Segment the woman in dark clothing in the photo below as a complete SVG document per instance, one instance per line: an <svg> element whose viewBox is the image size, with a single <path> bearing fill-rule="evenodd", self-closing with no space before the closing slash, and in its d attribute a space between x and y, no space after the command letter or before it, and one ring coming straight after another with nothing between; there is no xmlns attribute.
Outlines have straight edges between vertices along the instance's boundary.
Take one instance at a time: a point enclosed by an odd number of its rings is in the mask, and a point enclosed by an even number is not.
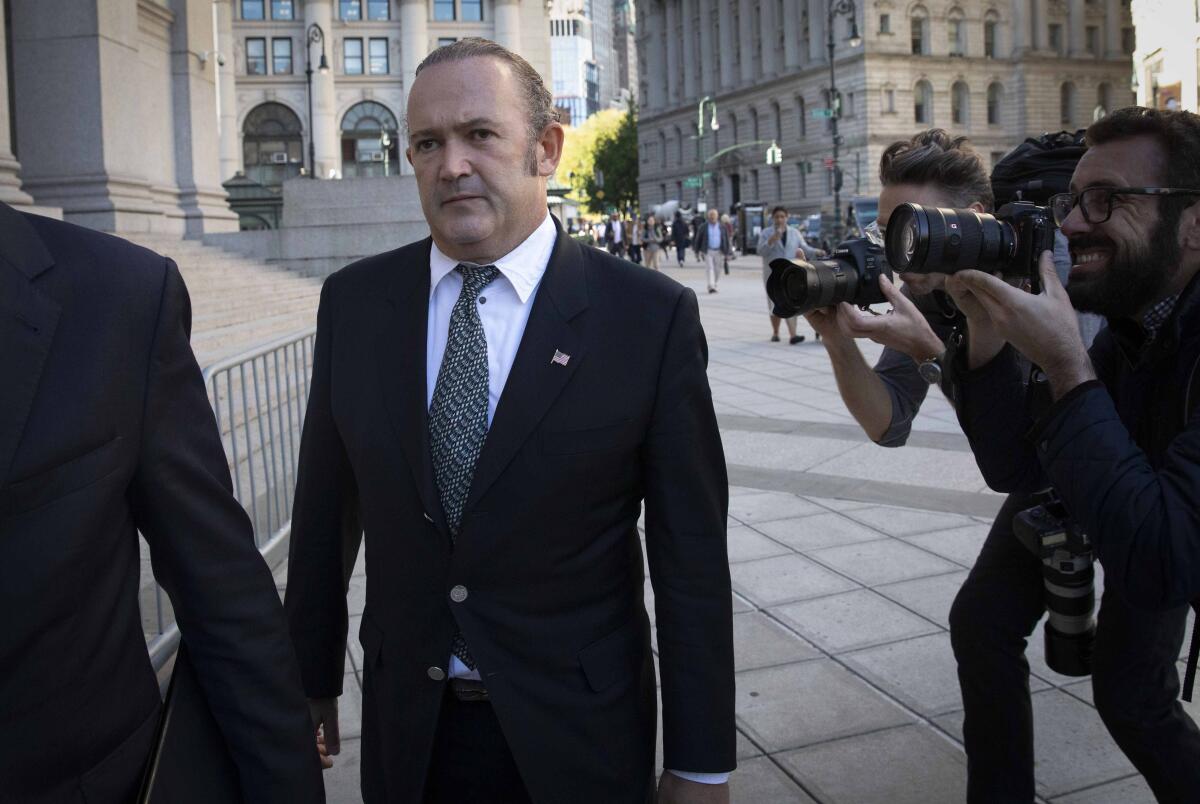
<svg viewBox="0 0 1200 804"><path fill-rule="evenodd" d="M671 230L673 241L677 251L677 256L679 267L683 266L687 248L689 244L689 235L688 224L684 219L681 212L677 210L675 213Z"/></svg>

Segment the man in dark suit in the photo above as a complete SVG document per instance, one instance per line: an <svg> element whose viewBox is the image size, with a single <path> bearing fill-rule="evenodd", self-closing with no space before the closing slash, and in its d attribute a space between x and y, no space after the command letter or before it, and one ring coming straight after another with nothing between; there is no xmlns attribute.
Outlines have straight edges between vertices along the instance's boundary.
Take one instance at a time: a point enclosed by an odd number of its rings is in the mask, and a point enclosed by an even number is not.
<svg viewBox="0 0 1200 804"><path fill-rule="evenodd" d="M248 519L232 495L226 459L197 364L188 343L191 309L179 272L170 260L116 238L0 205L0 516L0 608L5 614L0 643L0 728L7 737L0 753L0 800L42 804L79 801L124 804L134 799L155 733L160 707L158 684L148 658L138 607L140 530L149 544L156 577L167 590L199 680L237 766L246 802L323 802L319 765L286 625L270 572L255 548Z"/></svg>
<svg viewBox="0 0 1200 804"><path fill-rule="evenodd" d="M628 228L621 219L619 212L613 211L605 225L604 241L608 253L624 258L629 239Z"/></svg>
<svg viewBox="0 0 1200 804"><path fill-rule="evenodd" d="M346 583L365 529L368 584L359 635L364 649L362 783L365 802L642 804L654 798L655 686L637 521L645 500L647 557L655 592L662 687L665 767L660 802L728 802L727 775L735 767L731 603L725 534L728 483L706 375L706 349L694 294L665 277L574 243L546 212L546 189L564 142L549 93L527 61L493 43L469 38L433 52L419 68L409 99L409 148L432 238L361 261L331 276L322 290L312 388L302 444L286 606L314 716L334 753L347 631Z"/></svg>

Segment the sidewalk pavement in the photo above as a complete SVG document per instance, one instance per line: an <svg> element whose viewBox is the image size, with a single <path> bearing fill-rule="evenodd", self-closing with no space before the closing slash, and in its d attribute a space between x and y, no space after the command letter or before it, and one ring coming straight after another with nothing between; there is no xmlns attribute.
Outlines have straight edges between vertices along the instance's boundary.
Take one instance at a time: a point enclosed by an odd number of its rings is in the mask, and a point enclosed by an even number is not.
<svg viewBox="0 0 1200 804"><path fill-rule="evenodd" d="M930 393L904 449L883 449L867 441L839 398L825 351L801 320L802 344L771 343L759 260L751 256L734 261L717 294L706 294L703 267L692 262L668 273L697 292L710 349L709 373L730 476L729 556L733 588L739 768L731 777L732 801L750 804L946 804L965 800L966 763L961 744L962 707L948 631L948 608L976 556L1002 498L986 488L948 404L937 392ZM1039 801L1061 804L1152 804L1153 796L1112 741L1092 705L1091 680L1058 676L1043 662L1040 624L1030 645ZM350 585L350 640L341 708L342 752L325 778L330 804L358 802L362 651L357 639L366 583L361 556ZM653 590L647 580L645 601L653 623ZM872 362L881 348L867 343L863 350ZM1187 705L1194 718L1200 716L1200 706Z"/></svg>

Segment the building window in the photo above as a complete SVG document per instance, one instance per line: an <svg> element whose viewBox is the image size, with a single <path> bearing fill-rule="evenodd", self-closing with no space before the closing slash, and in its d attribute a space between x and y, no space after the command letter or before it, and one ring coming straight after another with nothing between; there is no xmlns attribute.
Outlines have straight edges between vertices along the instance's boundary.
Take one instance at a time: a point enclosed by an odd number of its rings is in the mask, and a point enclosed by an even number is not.
<svg viewBox="0 0 1200 804"><path fill-rule="evenodd" d="M969 90L966 83L960 81L955 83L952 88L952 122L957 125L964 126L969 125Z"/></svg>
<svg viewBox="0 0 1200 804"><path fill-rule="evenodd" d="M756 169L751 171L751 187L752 199L761 200L760 183L759 171Z"/></svg>
<svg viewBox="0 0 1200 804"><path fill-rule="evenodd" d="M917 124L931 124L933 117L933 101L932 88L929 82L922 80L915 85L914 92L914 119Z"/></svg>
<svg viewBox="0 0 1200 804"><path fill-rule="evenodd" d="M434 0L434 21L451 21L455 20L455 4L454 0Z"/></svg>
<svg viewBox="0 0 1200 804"><path fill-rule="evenodd" d="M247 38L246 43L246 66L248 75L267 75L266 51L266 40L262 38Z"/></svg>
<svg viewBox="0 0 1200 804"><path fill-rule="evenodd" d="M803 98L797 98L798 110L798 127L801 139L806 136L807 124L807 114L806 103Z"/></svg>
<svg viewBox="0 0 1200 804"><path fill-rule="evenodd" d="M273 62L272 71L276 74L290 74L293 72L292 59L292 40L289 38L274 38L272 41L272 58Z"/></svg>
<svg viewBox="0 0 1200 804"><path fill-rule="evenodd" d="M987 123L990 125L998 125L1000 122L1000 111L1003 98L1003 91L1001 85L997 83L993 83L989 85L987 92Z"/></svg>
<svg viewBox="0 0 1200 804"><path fill-rule="evenodd" d="M271 5L271 11L272 19L287 21L294 20L294 5L293 0L272 0Z"/></svg>
<svg viewBox="0 0 1200 804"><path fill-rule="evenodd" d="M1096 54L1098 51L1099 31L1098 26L1086 26L1085 33L1086 51L1091 54Z"/></svg>
<svg viewBox="0 0 1200 804"><path fill-rule="evenodd" d="M344 177L383 176L399 174L399 128L395 116L383 105L374 101L365 101L355 105L348 110L341 124L342 165ZM386 132L388 143L384 146L383 136Z"/></svg>
<svg viewBox="0 0 1200 804"><path fill-rule="evenodd" d="M1049 25L1049 48L1052 50L1061 54L1062 48L1062 25L1057 23L1053 23Z"/></svg>
<svg viewBox="0 0 1200 804"><path fill-rule="evenodd" d="M1002 160L1006 153L1002 151L992 151L990 153L991 167L993 168Z"/></svg>
<svg viewBox="0 0 1200 804"><path fill-rule="evenodd" d="M1106 115L1112 108L1111 86L1107 83L1100 83L1097 88L1097 104L1098 108L1094 117L1097 119Z"/></svg>
<svg viewBox="0 0 1200 804"><path fill-rule="evenodd" d="M264 0L241 0L241 18L244 20L264 20Z"/></svg>
<svg viewBox="0 0 1200 804"><path fill-rule="evenodd" d="M369 20L385 21L390 19L389 0L368 0L367 7Z"/></svg>
<svg viewBox="0 0 1200 804"><path fill-rule="evenodd" d="M364 70L363 57L363 40L360 38L346 38L344 41L344 73L347 75L362 75Z"/></svg>
<svg viewBox="0 0 1200 804"><path fill-rule="evenodd" d="M1065 125L1071 125L1075 117L1074 111L1075 101L1075 88L1072 83L1066 82L1061 85L1060 90L1060 105L1061 109L1060 122Z"/></svg>
<svg viewBox="0 0 1200 804"><path fill-rule="evenodd" d="M948 37L949 55L954 56L961 56L965 54L966 46L965 23L961 17L952 17L948 22Z"/></svg>
<svg viewBox="0 0 1200 804"><path fill-rule="evenodd" d="M911 50L914 55L923 55L929 53L928 30L928 19L927 14L923 8L914 9L911 21Z"/></svg>
<svg viewBox="0 0 1200 804"><path fill-rule="evenodd" d="M885 88L883 91L883 112L890 114L895 113L895 90L892 88Z"/></svg>
<svg viewBox="0 0 1200 804"><path fill-rule="evenodd" d="M460 6L461 20L466 21L483 21L483 7L482 0L460 0Z"/></svg>
<svg viewBox="0 0 1200 804"><path fill-rule="evenodd" d="M340 10L340 18L344 21L360 21L362 18L362 0L339 0Z"/></svg>
<svg viewBox="0 0 1200 804"><path fill-rule="evenodd" d="M389 73L388 54L388 39L384 38L372 38L369 42L369 72L373 75L385 75Z"/></svg>
<svg viewBox="0 0 1200 804"><path fill-rule="evenodd" d="M807 197L807 162L802 162L797 164L797 171L799 187L799 194L801 198Z"/></svg>
<svg viewBox="0 0 1200 804"><path fill-rule="evenodd" d="M660 130L658 134L658 154L660 162L660 169L666 169L668 165L668 161L666 143L666 136L664 132Z"/></svg>
<svg viewBox="0 0 1200 804"><path fill-rule="evenodd" d="M988 58L995 58L997 51L997 33L998 25L996 20L986 20L984 23L984 55Z"/></svg>
<svg viewBox="0 0 1200 804"><path fill-rule="evenodd" d="M442 47L453 44L458 40L453 37L440 37L437 41L437 46Z"/></svg>
<svg viewBox="0 0 1200 804"><path fill-rule="evenodd" d="M856 114L856 101L854 92L846 92L846 108L844 117L854 117Z"/></svg>
<svg viewBox="0 0 1200 804"><path fill-rule="evenodd" d="M1135 33L1133 28L1123 28L1121 40L1123 53L1127 55L1132 54L1135 49Z"/></svg>
<svg viewBox="0 0 1200 804"><path fill-rule="evenodd" d="M302 128L299 118L288 107L276 102L268 102L254 108L247 116L243 126L243 161L246 177L270 188L281 187L285 179L299 175L302 163L303 141Z"/></svg>
<svg viewBox="0 0 1200 804"><path fill-rule="evenodd" d="M879 17L879 28L878 32L881 34L891 34L890 23L890 14L881 14Z"/></svg>

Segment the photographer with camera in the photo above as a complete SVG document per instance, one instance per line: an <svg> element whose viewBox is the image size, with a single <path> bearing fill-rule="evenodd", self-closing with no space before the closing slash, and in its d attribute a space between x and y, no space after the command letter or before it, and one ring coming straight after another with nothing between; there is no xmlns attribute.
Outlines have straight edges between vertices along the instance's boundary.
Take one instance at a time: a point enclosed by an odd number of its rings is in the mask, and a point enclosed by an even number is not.
<svg viewBox="0 0 1200 804"><path fill-rule="evenodd" d="M1200 731L1180 706L1177 661L1184 636L1188 602L1200 594L1200 358L1200 130L1200 116L1130 107L1110 114L1087 129L1088 150L1074 172L1070 192L1052 197L1049 211L1069 241L1073 265L1066 290L1056 280L1050 255L1042 252L1033 294L981 271L960 270L945 283L968 322L965 348L958 351L953 364L959 416L986 480L993 489L1023 494L1052 486L1061 502L1021 516L1044 537L1088 542L1104 568L1106 581L1090 660L1095 706L1109 731L1162 803L1200 800ZM969 761L971 801L1033 801L1032 723L1024 645L1046 605L1038 558L994 530L952 610L951 625L966 710L963 728ZM1101 313L1109 320L1088 354L1076 328L1076 310ZM1017 353L1039 367L1025 382Z"/></svg>

